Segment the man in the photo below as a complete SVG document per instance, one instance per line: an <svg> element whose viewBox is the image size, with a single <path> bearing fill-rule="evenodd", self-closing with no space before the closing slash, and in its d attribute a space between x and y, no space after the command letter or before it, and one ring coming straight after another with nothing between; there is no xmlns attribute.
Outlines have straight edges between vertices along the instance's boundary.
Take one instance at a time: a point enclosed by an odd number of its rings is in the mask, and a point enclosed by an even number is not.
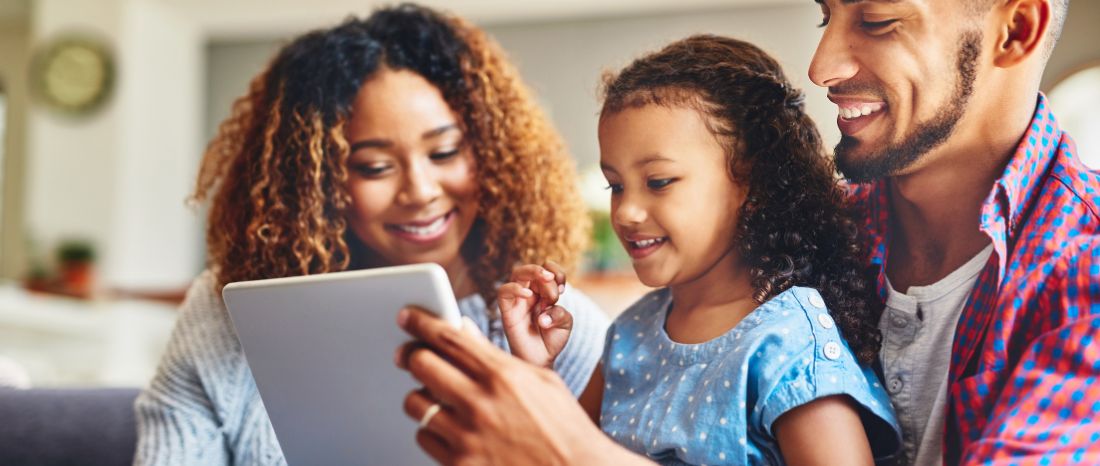
<svg viewBox="0 0 1100 466"><path fill-rule="evenodd" d="M871 242L871 262L880 268L879 288L887 304L881 323L883 376L906 434L902 460L911 464L1100 464L1100 389L1093 388L1100 370L1100 282L1100 177L1080 164L1073 141L1060 130L1037 87L1066 13L1066 0L820 0L825 31L808 73L816 84L829 88L829 98L839 106L842 139L836 148L837 166L854 185L853 200L863 209ZM452 363L428 351L412 351L407 366L430 392L411 395L405 410L419 420L435 399L448 407L442 421L418 435L425 449L448 464L490 458L509 463L621 464L646 461L630 455L600 435L552 378L414 312L403 312L398 321Z"/></svg>
<svg viewBox="0 0 1100 466"><path fill-rule="evenodd" d="M1067 10L1065 1L955 0L948 2L828 0L822 3L826 29L808 74L816 84L829 88L829 98L840 106L842 139L836 148L836 163L847 179L859 183L853 197L865 208L872 245L872 262L881 268L879 287L888 304L882 320L884 380L906 435L904 453L910 464L936 464L941 456L949 464L1020 457L1079 463L1100 431L1088 424L1100 411L1100 392L1089 392L1090 378L1100 372L1100 353L1084 344L1100 333L1100 258L1097 179L1076 160L1073 141L1059 130L1037 86Z"/></svg>

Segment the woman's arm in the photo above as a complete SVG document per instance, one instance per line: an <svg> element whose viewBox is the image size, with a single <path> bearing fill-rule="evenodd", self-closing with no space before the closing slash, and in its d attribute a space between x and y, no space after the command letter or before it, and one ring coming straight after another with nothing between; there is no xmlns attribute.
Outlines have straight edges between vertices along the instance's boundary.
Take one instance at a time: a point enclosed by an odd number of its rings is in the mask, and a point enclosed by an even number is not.
<svg viewBox="0 0 1100 466"><path fill-rule="evenodd" d="M134 403L137 423L137 440L134 464L160 466L193 464L226 465L232 462L215 409L215 403L209 397L196 364L211 353L220 353L233 342L227 322L219 312L218 299L213 291L212 276L202 275L194 284L180 310L180 315L154 378Z"/></svg>
<svg viewBox="0 0 1100 466"><path fill-rule="evenodd" d="M791 466L830 465L873 465L874 461L864 428L853 402L848 396L838 395L818 399L793 409L779 417L773 424L773 432L778 442L784 461Z"/></svg>

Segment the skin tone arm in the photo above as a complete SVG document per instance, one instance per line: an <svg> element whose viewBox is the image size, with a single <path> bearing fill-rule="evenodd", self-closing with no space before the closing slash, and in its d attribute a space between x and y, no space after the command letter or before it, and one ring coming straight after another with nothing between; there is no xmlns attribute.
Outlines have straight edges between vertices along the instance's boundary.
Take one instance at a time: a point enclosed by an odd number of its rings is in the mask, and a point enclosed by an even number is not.
<svg viewBox="0 0 1100 466"><path fill-rule="evenodd" d="M602 368L602 364L598 364L595 369L585 389L580 396L578 401L594 424L598 426L600 423L599 418L602 404L602 400L604 388L604 381Z"/></svg>
<svg viewBox="0 0 1100 466"><path fill-rule="evenodd" d="M874 461L864 428L857 412L849 398L841 395L822 398L796 408L780 416L772 426L785 462L793 466L824 466L840 464L853 465L873 465Z"/></svg>
<svg viewBox="0 0 1100 466"><path fill-rule="evenodd" d="M420 420L431 405L439 402L443 407L417 435L417 441L428 454L443 465L500 464L535 465L567 464L652 465L649 461L622 448L600 431L557 375L553 371L526 363L496 348L471 325L458 329L424 311L404 308L398 315L398 325L419 341L406 344L398 350L396 363L424 385L426 389L411 392L405 400L404 410L411 419Z"/></svg>

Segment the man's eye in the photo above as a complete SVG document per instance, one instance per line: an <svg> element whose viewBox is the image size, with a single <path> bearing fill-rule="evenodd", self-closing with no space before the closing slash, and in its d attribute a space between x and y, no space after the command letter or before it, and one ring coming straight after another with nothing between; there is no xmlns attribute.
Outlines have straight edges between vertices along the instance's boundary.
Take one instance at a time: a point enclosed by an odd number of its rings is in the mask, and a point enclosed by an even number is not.
<svg viewBox="0 0 1100 466"><path fill-rule="evenodd" d="M892 25L898 21L897 19L890 19L882 21L861 21L860 26L864 29L870 31L875 31L883 29Z"/></svg>

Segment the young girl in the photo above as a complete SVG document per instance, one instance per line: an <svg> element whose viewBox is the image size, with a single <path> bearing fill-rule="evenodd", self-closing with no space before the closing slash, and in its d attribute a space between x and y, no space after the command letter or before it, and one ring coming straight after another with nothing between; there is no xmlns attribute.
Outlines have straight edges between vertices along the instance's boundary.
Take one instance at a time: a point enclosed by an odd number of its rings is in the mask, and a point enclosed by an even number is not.
<svg viewBox="0 0 1100 466"><path fill-rule="evenodd" d="M876 326L882 306L869 275L864 274L856 227L844 209L844 196L823 153L815 126L802 109L801 94L788 83L778 64L761 50L743 41L713 36L693 36L640 59L608 80L599 125L601 166L609 184L613 225L642 283L659 288L628 308L609 329L603 356L580 402L606 433L629 449L665 464L868 464L892 455L900 448L900 433L888 399L870 365L881 344ZM513 270L512 281L500 288L499 302L510 347L517 357L550 367L570 333L570 314L554 304L566 278L559 271L527 264Z"/></svg>

